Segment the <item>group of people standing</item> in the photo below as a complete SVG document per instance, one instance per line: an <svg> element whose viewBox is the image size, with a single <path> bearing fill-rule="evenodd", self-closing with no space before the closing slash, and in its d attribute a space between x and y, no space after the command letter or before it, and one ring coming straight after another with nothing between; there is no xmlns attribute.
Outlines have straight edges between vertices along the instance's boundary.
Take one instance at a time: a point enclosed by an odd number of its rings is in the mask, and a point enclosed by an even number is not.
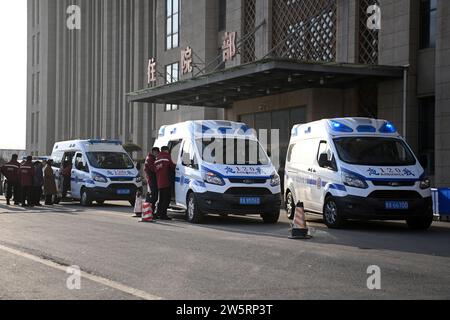
<svg viewBox="0 0 450 320"><path fill-rule="evenodd" d="M54 173L52 167L52 160L47 160L45 168L43 162L39 161L34 162L32 157L28 156L24 162L18 163L18 155L13 155L10 162L7 163L0 168L0 174L4 176L7 180L7 189L5 194L7 205L11 205L11 200L17 205L24 207L42 206L41 201L42 195L45 194L45 205L53 205L54 200L57 196L57 190Z"/></svg>
<svg viewBox="0 0 450 320"><path fill-rule="evenodd" d="M174 180L176 166L173 162L170 154L170 150L167 146L160 149L158 148L153 148L151 153L148 156L145 163L145 172L148 184L150 202L155 210L155 218L163 220L172 220L168 217L167 213L171 200L172 188Z"/></svg>

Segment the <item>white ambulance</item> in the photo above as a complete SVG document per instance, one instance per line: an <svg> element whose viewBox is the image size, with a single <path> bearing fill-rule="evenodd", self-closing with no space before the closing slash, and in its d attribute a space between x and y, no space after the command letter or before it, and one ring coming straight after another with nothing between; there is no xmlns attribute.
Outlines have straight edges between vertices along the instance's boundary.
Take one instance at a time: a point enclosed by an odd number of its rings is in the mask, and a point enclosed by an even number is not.
<svg viewBox="0 0 450 320"><path fill-rule="evenodd" d="M83 206L90 206L95 201L100 204L110 200L121 200L129 201L131 205L134 205L137 190L142 188L142 180L140 175L138 169L124 149L120 141L112 140L79 140L73 141L57 142L54 146L51 158L53 161L53 167L58 188L60 193L63 191L62 172L69 163L71 167L70 174L71 183L67 191L71 198L79 200Z"/></svg>
<svg viewBox="0 0 450 320"><path fill-rule="evenodd" d="M279 219L281 203L281 196L280 177L263 147L259 143L254 131L244 124L227 121L191 121L161 128L155 147L169 146L172 158L176 164L175 183L175 203L185 211L188 221L194 223L200 223L205 214L236 215L260 214L265 223L276 223Z"/></svg>
<svg viewBox="0 0 450 320"><path fill-rule="evenodd" d="M345 118L341 119L323 120L307 124L294 126L288 151L285 178L285 187L286 205L289 218L293 217L297 203L302 202L307 212L323 215L325 224L331 228L339 228L349 219L386 220L405 220L412 229L428 229L433 221L430 181L426 176L424 170L409 146L397 131L393 124L387 121L363 118Z"/></svg>

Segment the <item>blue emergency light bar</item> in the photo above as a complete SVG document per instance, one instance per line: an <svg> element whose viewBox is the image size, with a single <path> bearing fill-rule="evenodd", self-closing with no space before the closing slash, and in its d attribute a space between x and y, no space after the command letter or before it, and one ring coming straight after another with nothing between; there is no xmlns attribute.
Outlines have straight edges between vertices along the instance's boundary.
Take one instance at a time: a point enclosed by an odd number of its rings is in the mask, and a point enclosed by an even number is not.
<svg viewBox="0 0 450 320"><path fill-rule="evenodd" d="M87 141L89 142L87 143L92 144L109 144L122 145L122 142L119 140L115 140L97 139L92 139Z"/></svg>
<svg viewBox="0 0 450 320"><path fill-rule="evenodd" d="M351 128L339 122L334 120L330 120L330 124L333 131L337 132L352 133L355 131Z"/></svg>
<svg viewBox="0 0 450 320"><path fill-rule="evenodd" d="M386 122L379 130L382 133L386 133L388 134L392 133L396 133L397 131L396 127L390 122Z"/></svg>

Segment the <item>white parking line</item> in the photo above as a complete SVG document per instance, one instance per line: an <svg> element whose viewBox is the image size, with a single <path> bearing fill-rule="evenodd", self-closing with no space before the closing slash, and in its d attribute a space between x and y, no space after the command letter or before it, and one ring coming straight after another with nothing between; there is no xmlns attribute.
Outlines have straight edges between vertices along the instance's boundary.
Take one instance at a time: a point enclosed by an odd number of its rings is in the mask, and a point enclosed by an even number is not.
<svg viewBox="0 0 450 320"><path fill-rule="evenodd" d="M131 295L144 300L162 300L163 298L148 293L122 284L99 276L97 276L81 271L81 276L86 279L90 280L94 282L111 288ZM63 272L66 273L67 267L56 263L52 261L41 258L24 252L1 245L0 246L0 250L44 265Z"/></svg>

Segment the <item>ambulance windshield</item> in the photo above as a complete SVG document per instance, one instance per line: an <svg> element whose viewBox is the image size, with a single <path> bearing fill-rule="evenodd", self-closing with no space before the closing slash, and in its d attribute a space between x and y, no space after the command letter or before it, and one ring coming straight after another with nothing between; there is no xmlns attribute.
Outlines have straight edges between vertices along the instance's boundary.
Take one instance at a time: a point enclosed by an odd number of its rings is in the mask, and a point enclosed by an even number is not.
<svg viewBox="0 0 450 320"><path fill-rule="evenodd" d="M124 153L116 152L88 152L87 155L90 165L98 169L133 169L134 165L128 154Z"/></svg>
<svg viewBox="0 0 450 320"><path fill-rule="evenodd" d="M393 138L371 137L347 137L343 138L338 138L334 140L339 157L344 162L355 165L376 166L411 166L416 164L416 160L411 151L402 140Z"/></svg>
<svg viewBox="0 0 450 320"><path fill-rule="evenodd" d="M237 138L206 138L202 139L197 139L197 145L203 160L207 163L225 165L268 165L270 162L259 142L254 140Z"/></svg>

